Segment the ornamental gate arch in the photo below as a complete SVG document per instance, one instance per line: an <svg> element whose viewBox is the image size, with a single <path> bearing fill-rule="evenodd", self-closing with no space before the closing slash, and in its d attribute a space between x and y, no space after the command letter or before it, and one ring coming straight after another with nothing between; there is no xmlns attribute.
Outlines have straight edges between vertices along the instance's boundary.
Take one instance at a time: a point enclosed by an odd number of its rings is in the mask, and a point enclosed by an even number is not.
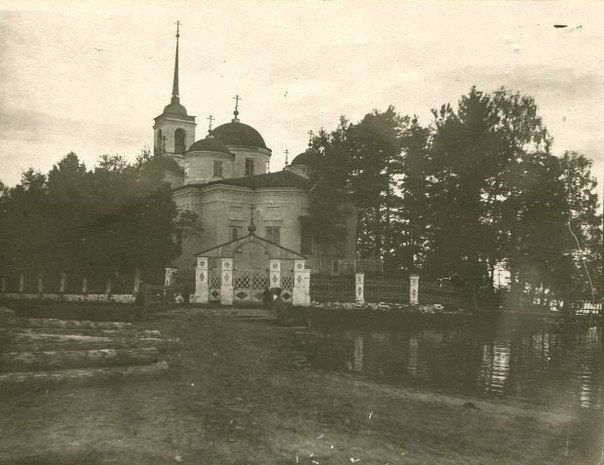
<svg viewBox="0 0 604 465"><path fill-rule="evenodd" d="M295 279L295 273L311 273L304 267L305 257L296 252L256 235L252 232L247 235L196 254L196 288L192 301L202 303L219 302L224 305L240 304L245 305L262 305L264 292L269 288L280 287L282 300L286 303L308 304L309 296L304 297L308 292L308 279ZM295 265L299 267L294 271ZM298 292L298 297L293 296Z"/></svg>

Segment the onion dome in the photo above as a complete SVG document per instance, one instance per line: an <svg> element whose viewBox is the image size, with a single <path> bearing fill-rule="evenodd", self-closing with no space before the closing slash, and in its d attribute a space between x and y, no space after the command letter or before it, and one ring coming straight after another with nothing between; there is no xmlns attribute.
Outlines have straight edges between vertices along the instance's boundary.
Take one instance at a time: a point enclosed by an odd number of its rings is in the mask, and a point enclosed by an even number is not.
<svg viewBox="0 0 604 465"><path fill-rule="evenodd" d="M184 170L173 158L166 156L157 156L148 161L145 165L145 169L154 170L181 172Z"/></svg>
<svg viewBox="0 0 604 465"><path fill-rule="evenodd" d="M264 139L257 130L250 126L240 122L236 119L231 122L219 126L212 131L212 135L227 145L247 146L256 148L267 149Z"/></svg>
<svg viewBox="0 0 604 465"><path fill-rule="evenodd" d="M191 145L187 152L205 151L214 152L219 152L228 154L232 154L224 143L212 136L208 136L205 138L197 141Z"/></svg>
<svg viewBox="0 0 604 465"><path fill-rule="evenodd" d="M317 152L311 149L307 149L306 151L296 156L291 163L291 165L312 165L316 163L320 159L321 155Z"/></svg>

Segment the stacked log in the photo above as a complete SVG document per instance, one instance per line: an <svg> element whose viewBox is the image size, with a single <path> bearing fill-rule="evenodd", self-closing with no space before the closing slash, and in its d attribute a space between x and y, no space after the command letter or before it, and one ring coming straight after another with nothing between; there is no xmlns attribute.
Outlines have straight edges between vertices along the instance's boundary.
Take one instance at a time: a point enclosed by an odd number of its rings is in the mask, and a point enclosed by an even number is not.
<svg viewBox="0 0 604 465"><path fill-rule="evenodd" d="M30 386L83 383L135 379L146 379L158 376L167 371L169 367L179 361L180 340L161 337L161 332L154 330L139 330L130 323L59 320L55 319L21 318L6 309L0 309L0 390Z"/></svg>

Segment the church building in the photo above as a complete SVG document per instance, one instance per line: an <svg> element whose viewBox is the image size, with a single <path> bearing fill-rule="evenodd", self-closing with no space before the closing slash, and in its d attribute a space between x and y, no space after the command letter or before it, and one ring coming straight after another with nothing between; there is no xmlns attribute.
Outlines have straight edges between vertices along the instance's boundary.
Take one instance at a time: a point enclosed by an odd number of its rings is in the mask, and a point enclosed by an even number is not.
<svg viewBox="0 0 604 465"><path fill-rule="evenodd" d="M307 174L309 160L315 155L309 150L299 155L281 171L269 173L269 164L272 153L261 133L241 120L239 112L239 96L235 97L236 102L232 120L213 128L211 116L209 133L197 139L195 116L191 116L181 102L179 92L179 61L178 48L179 34L177 31L175 63L171 101L154 120L154 158L148 162L149 169L160 170L164 180L172 185L174 201L179 211L193 210L201 221L202 230L200 235L182 240L182 254L171 265L180 269L193 267L199 254L210 257L217 251L233 245L231 252L237 269L237 254L245 253L239 245L253 237L258 246L245 265L240 260L239 265L268 271L268 259L277 252L283 257L303 259L312 272L336 272L338 260L355 260L356 215L351 214L347 221L347 232L336 247L324 247L313 239L313 233L308 226L311 183Z"/></svg>

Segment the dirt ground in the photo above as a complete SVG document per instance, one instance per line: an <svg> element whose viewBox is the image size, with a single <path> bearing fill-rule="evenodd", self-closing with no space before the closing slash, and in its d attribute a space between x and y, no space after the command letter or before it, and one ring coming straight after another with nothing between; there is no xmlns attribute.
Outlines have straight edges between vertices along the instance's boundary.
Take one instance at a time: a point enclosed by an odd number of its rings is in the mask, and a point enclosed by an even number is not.
<svg viewBox="0 0 604 465"><path fill-rule="evenodd" d="M183 339L183 365L171 371L167 377L155 380L115 384L43 388L0 397L0 464L233 464L473 464L595 464L598 460L596 412L568 413L534 409L524 404L464 398L385 385L350 375L321 372L301 363L303 355L294 349L293 334L309 328L277 326L260 311L240 311L181 309L154 321L135 324L142 329L160 329L164 335Z"/></svg>

